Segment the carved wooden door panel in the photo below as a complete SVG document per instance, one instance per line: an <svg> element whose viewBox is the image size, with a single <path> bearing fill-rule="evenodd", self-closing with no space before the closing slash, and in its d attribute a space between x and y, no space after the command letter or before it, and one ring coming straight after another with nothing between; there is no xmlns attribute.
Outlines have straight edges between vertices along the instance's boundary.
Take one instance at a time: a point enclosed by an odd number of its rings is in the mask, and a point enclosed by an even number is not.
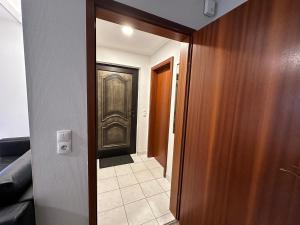
<svg viewBox="0 0 300 225"><path fill-rule="evenodd" d="M97 65L97 114L98 136L98 155L101 157L105 157L135 153L136 149L136 121L137 99L137 70L107 65Z"/></svg>

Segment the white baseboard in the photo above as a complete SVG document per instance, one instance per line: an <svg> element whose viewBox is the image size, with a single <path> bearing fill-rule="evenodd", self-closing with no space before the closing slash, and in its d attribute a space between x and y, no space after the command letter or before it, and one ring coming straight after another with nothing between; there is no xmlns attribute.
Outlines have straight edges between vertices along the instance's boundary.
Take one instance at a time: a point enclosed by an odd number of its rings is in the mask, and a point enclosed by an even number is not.
<svg viewBox="0 0 300 225"><path fill-rule="evenodd" d="M143 155L147 155L147 151L138 151L137 154L138 156Z"/></svg>

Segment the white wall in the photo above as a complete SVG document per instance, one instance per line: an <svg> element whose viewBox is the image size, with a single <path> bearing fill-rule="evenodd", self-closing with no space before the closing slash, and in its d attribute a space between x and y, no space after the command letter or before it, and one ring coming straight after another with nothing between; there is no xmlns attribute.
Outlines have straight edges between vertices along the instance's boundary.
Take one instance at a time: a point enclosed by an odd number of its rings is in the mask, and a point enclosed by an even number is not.
<svg viewBox="0 0 300 225"><path fill-rule="evenodd" d="M177 69L176 69L178 62L179 64L180 56L180 42L174 41L170 41L156 52L155 54L151 56L151 67L152 67L169 58L173 56L174 56L174 60L172 88L171 102L170 117L169 137L168 148L167 166L167 170L166 175L169 180L171 179L172 171L173 157L174 141L173 126L174 118L175 100L176 78Z"/></svg>
<svg viewBox="0 0 300 225"><path fill-rule="evenodd" d="M88 181L87 152L87 123L86 52L86 13L85 0L22 0L25 56L28 91L29 115L31 138L34 193L37 225L88 225ZM73 153L66 155L56 155L56 131L61 129L72 129Z"/></svg>
<svg viewBox="0 0 300 225"><path fill-rule="evenodd" d="M147 152L148 138L148 123L149 117L150 83L150 57L146 56L115 49L103 47L97 47L96 58L98 62L103 62L135 68L139 68L138 101L137 124L137 153L143 153Z"/></svg>
<svg viewBox="0 0 300 225"><path fill-rule="evenodd" d="M22 25L19 23L0 5L0 28L1 32L0 37L0 138L29 136L28 108L27 101L25 67L23 42L22 29Z"/></svg>

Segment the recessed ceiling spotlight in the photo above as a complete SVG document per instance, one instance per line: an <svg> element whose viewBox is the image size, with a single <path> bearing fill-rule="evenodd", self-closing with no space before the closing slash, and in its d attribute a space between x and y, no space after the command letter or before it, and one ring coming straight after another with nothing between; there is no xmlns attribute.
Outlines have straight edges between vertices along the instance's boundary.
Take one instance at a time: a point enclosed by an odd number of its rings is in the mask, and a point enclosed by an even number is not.
<svg viewBox="0 0 300 225"><path fill-rule="evenodd" d="M125 25L123 26L122 27L122 31L125 35L130 36L133 34L133 28L131 26Z"/></svg>

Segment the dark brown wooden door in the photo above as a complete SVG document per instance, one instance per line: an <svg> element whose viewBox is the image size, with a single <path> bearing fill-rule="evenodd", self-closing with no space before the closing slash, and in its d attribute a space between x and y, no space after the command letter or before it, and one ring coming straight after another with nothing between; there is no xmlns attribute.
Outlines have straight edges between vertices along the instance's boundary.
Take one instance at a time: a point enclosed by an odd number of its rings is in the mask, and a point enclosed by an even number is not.
<svg viewBox="0 0 300 225"><path fill-rule="evenodd" d="M160 164L164 167L166 172L167 159L168 143L169 130L170 110L171 93L172 81L173 58L171 58L152 68L151 87L151 93L149 129L149 133L148 150L149 156L156 158Z"/></svg>
<svg viewBox="0 0 300 225"><path fill-rule="evenodd" d="M108 65L98 64L96 73L97 79L97 114L98 136L98 156L103 157L114 156L124 154L131 154L136 152L136 142L137 98L137 87L138 71L135 69L131 69Z"/></svg>
<svg viewBox="0 0 300 225"><path fill-rule="evenodd" d="M300 151L300 15L300 0L250 0L241 6L194 34L187 124L185 146L180 221L180 225L300 225L300 173L299 169Z"/></svg>

